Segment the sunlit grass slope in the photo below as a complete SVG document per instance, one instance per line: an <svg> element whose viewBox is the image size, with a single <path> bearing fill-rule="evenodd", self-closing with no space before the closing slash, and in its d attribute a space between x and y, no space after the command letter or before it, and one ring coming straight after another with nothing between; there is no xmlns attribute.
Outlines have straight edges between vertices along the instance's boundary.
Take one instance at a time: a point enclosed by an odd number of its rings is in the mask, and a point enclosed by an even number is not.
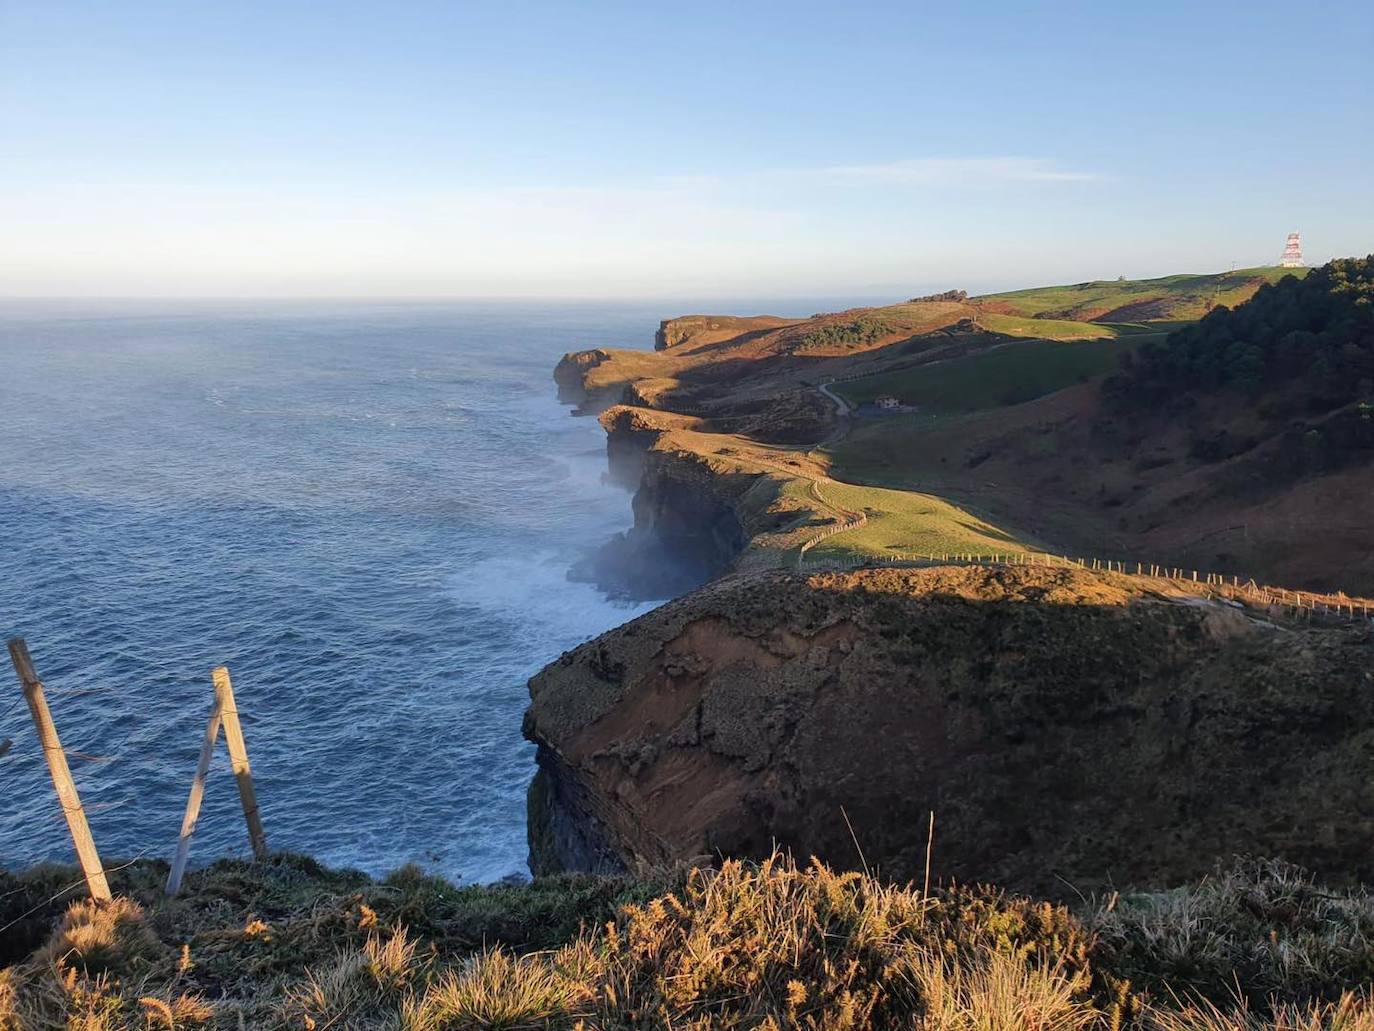
<svg viewBox="0 0 1374 1031"><path fill-rule="evenodd" d="M854 405L870 403L878 396L890 395L929 414L954 414L1014 404L1047 394L1117 368L1121 351L1155 335L1136 335L1078 342L1038 340L1004 346L964 358L836 384L832 389Z"/></svg>
<svg viewBox="0 0 1374 1031"><path fill-rule="evenodd" d="M824 497L847 510L867 514L866 525L834 535L809 551L808 559L814 561L884 558L898 555L960 553L987 555L1030 552L1036 549L989 523L956 506L930 495L912 492L826 481L822 489Z"/></svg>
<svg viewBox="0 0 1374 1031"><path fill-rule="evenodd" d="M979 313L977 321L984 328L993 332L1016 337L1065 341L1092 340L1114 338L1122 334L1118 327L1097 323L1003 314L992 312Z"/></svg>
<svg viewBox="0 0 1374 1031"><path fill-rule="evenodd" d="M979 302L995 304L1007 314L1082 321L1134 322L1164 320L1188 320L1200 318L1213 305L1234 306L1248 299L1262 284L1275 282L1287 275L1305 276L1308 270L1258 267L1222 273L1197 275L1187 274L1142 280L1105 280L1069 285L1036 288L986 295L975 299Z"/></svg>

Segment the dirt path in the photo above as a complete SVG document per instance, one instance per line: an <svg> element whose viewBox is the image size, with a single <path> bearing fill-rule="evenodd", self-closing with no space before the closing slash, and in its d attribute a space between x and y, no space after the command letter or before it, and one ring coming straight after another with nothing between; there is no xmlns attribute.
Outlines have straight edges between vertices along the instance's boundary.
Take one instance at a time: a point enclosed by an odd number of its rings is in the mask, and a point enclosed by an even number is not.
<svg viewBox="0 0 1374 1031"><path fill-rule="evenodd" d="M842 419L846 418L852 410L852 406L841 397L832 391L829 382L818 386L819 391L835 403L838 416Z"/></svg>

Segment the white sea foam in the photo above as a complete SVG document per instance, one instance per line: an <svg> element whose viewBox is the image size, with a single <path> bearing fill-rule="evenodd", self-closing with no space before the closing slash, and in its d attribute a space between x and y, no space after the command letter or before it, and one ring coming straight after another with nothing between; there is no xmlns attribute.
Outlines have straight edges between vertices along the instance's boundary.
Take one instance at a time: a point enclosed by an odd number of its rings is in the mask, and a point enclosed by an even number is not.
<svg viewBox="0 0 1374 1031"><path fill-rule="evenodd" d="M549 550L532 554L495 556L475 563L449 580L455 600L471 605L519 628L528 639L530 661L516 663L518 668L543 666L560 652L651 610L658 602L623 602L609 599L591 584L568 581L566 556Z"/></svg>

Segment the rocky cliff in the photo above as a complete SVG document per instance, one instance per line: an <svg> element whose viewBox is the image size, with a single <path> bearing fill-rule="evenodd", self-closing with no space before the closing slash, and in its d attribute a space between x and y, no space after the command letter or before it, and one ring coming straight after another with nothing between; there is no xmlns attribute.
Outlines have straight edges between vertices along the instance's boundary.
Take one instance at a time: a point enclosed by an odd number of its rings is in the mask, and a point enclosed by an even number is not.
<svg viewBox="0 0 1374 1031"><path fill-rule="evenodd" d="M559 400L565 403L580 406L588 402L591 396L587 384L587 373L610 359L608 353L600 349L590 349L582 351L566 353L554 368L554 379L558 389Z"/></svg>
<svg viewBox="0 0 1374 1031"><path fill-rule="evenodd" d="M687 591L728 570L753 536L742 503L760 474L743 471L690 447L692 419L617 405L605 411L600 418L606 429L609 477L633 489L633 528L612 538L579 572L613 593L638 598L664 598Z"/></svg>
<svg viewBox="0 0 1374 1031"><path fill-rule="evenodd" d="M1072 569L945 567L800 576L770 573L729 576L569 652L534 678L524 732L538 744L539 772L531 792L530 835L534 870L609 869L720 855L764 856L773 843L847 867L864 862L898 878L920 873L929 814L935 812L934 873L1056 895L1117 885L1169 883L1205 872L1218 856L1250 851L1292 859L1335 877L1374 877L1374 633L1277 625L1158 581Z"/></svg>

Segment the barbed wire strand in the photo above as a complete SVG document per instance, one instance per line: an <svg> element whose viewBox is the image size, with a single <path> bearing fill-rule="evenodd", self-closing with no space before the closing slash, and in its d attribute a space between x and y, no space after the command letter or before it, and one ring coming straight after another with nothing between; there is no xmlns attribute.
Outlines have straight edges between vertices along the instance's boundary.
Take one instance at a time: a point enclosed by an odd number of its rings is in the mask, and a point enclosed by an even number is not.
<svg viewBox="0 0 1374 1031"><path fill-rule="evenodd" d="M0 927L1 934L46 907L57 901L65 895L86 884L85 876L60 889L50 897L34 906L8 923ZM105 875L117 873L131 866L145 858L151 849L151 845L134 857L117 866L104 870ZM10 895L18 893L13 891Z"/></svg>
<svg viewBox="0 0 1374 1031"><path fill-rule="evenodd" d="M8 723L12 719L18 720L17 715L20 711L21 702L15 698L10 698L2 710L4 715L0 720L0 722Z"/></svg>

